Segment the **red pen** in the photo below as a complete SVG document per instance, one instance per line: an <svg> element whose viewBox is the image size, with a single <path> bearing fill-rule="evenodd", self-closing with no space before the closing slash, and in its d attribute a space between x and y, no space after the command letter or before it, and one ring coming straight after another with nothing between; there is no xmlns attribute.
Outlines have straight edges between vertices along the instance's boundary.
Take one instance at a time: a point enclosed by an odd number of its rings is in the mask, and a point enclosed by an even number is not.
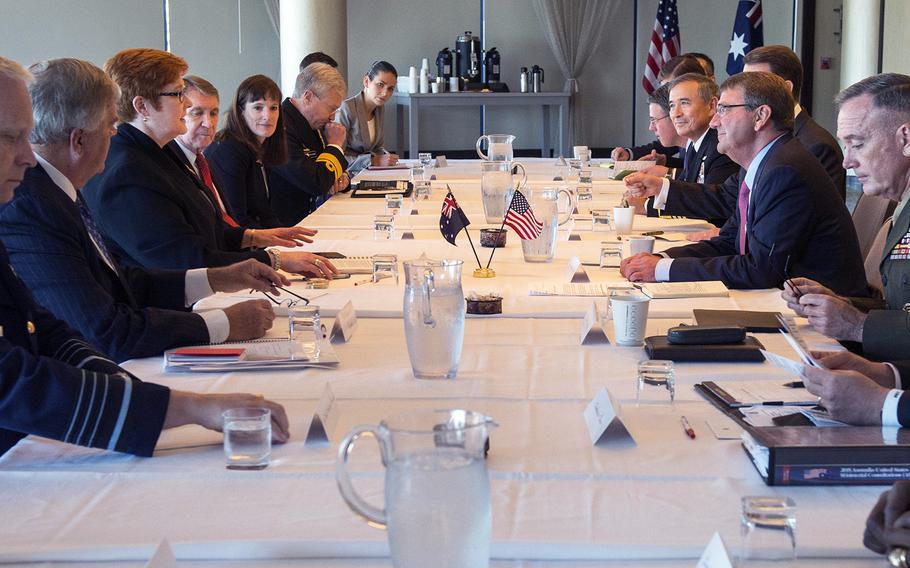
<svg viewBox="0 0 910 568"><path fill-rule="evenodd" d="M685 416L681 416L681 423L683 427L685 432L689 438L693 439L697 438L694 429L693 429Z"/></svg>

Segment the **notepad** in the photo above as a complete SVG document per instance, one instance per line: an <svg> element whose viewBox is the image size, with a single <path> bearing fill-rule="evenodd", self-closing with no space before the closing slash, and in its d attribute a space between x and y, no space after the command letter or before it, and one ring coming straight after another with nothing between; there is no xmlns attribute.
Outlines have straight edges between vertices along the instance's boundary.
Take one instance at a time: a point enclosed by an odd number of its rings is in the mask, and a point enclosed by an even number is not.
<svg viewBox="0 0 910 568"><path fill-rule="evenodd" d="M704 297L729 297L729 290L722 281L697 281L695 282L672 282L650 283L640 285L642 292L653 299L689 298Z"/></svg>
<svg viewBox="0 0 910 568"><path fill-rule="evenodd" d="M307 343L286 340L244 344L244 359L232 361L216 360L202 360L195 358L188 360L173 357L176 350L166 351L164 355L164 371L169 372L223 372L298 369L314 367L324 368L338 366L339 360L330 342L324 341ZM233 347L226 344L226 348Z"/></svg>
<svg viewBox="0 0 910 568"><path fill-rule="evenodd" d="M534 282L528 284L529 296L565 296L588 297L605 297L609 296L611 292L622 291L628 291L634 288L629 284L583 283L562 283Z"/></svg>

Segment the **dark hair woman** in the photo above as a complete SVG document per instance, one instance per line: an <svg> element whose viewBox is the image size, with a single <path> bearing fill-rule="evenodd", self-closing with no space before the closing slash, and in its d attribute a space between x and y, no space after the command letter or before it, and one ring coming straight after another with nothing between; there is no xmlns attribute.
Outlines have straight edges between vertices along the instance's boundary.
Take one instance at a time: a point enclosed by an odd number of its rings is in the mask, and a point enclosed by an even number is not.
<svg viewBox="0 0 910 568"><path fill-rule="evenodd" d="M221 180L223 194L230 203L235 217L240 224L255 228L274 228L281 224L271 208L269 196L269 167L286 162L287 153L284 129L280 112L281 95L279 87L273 80L263 75L254 75L244 80L239 86L227 114L225 127L216 135L215 140L204 153Z"/></svg>
<svg viewBox="0 0 910 568"><path fill-rule="evenodd" d="M388 152L384 147L383 108L387 101L393 96L397 81L397 69L386 61L374 61L363 78L363 88L361 92L345 100L337 112L336 121L348 128L344 151L349 163L348 170L353 174L371 164L382 165L392 165L397 162L397 156Z"/></svg>

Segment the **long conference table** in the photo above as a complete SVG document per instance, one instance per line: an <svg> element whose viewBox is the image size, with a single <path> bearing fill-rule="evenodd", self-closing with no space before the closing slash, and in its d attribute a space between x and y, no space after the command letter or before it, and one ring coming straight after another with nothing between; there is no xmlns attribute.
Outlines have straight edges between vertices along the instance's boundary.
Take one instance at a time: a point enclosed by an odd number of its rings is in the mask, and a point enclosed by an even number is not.
<svg viewBox="0 0 910 568"><path fill-rule="evenodd" d="M766 487L736 439L719 439L713 431L740 428L702 399L691 387L702 380L789 379L787 374L769 364L677 364L676 402L635 403L636 363L646 357L642 349L599 342L580 344L581 320L593 299L576 297L530 297L526 288L529 281L564 282L570 258L597 264L600 241L616 236L593 231L580 220L562 228L553 263L525 264L514 233L492 261L498 277L484 281L470 276L475 263L464 232L453 247L438 234L440 205L450 187L470 218L474 243L485 224L480 201L478 161L465 161L434 169L433 196L401 211L393 240L373 241L372 218L384 209L384 200L334 196L303 224L320 230L309 250L361 255L396 253L400 260L421 256L463 259L465 293L495 291L504 297L502 316L468 316L459 373L455 380L421 381L412 377L401 318L403 281L362 284L369 275L333 282L327 290L311 290L296 282L293 290L312 298L328 321L350 300L360 318L351 341L334 346L341 362L338 369L211 374L164 374L161 357L130 361L124 366L143 379L194 392L254 392L284 404L290 416L292 439L273 448L270 466L262 471L225 470L220 435L189 426L165 432L152 459L69 446L30 436L0 458L0 563L14 565L143 566L163 538L168 540L182 566L390 566L385 532L371 528L346 507L335 486L336 445L351 427L417 409L461 407L488 413L501 425L492 433L489 459L493 506L492 565L540 567L609 566L693 566L714 532L720 533L733 554L740 544L740 499L747 495L782 495L797 502L798 566L881 566L884 562L862 547L863 524L882 487ZM660 334L680 322L691 322L693 307L787 311L776 290L732 291L729 298L651 301L648 334ZM587 403L605 386L621 405L623 419L635 441L592 446L582 415ZM382 504L383 471L375 447L367 441L354 454L355 485L373 504ZM334 393L328 445L304 445L303 437L327 383ZM623 186L595 167L595 208L617 204ZM697 231L705 226L695 220L636 218L636 230ZM524 160L532 188L554 184L552 160ZM767 349L793 359L797 356L780 336L758 334ZM622 282L618 270L585 267L592 282ZM250 297L239 294L212 296L195 309L209 309ZM831 342L803 327L802 334L812 347L830 347ZM680 415L687 416L698 436L690 440L680 426ZM404 176L406 172L367 173L372 178Z"/></svg>

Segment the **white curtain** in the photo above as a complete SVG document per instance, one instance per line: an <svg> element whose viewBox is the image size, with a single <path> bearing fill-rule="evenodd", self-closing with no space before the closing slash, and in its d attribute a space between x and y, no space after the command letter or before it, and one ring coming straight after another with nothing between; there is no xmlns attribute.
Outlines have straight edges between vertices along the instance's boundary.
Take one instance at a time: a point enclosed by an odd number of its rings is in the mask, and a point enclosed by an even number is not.
<svg viewBox="0 0 910 568"><path fill-rule="evenodd" d="M280 39L280 7L279 9L280 0L263 0L265 7L274 31Z"/></svg>
<svg viewBox="0 0 910 568"><path fill-rule="evenodd" d="M577 143L585 143L575 138L577 132L581 131L580 114L575 111L581 104L581 93L578 82L578 78L596 49L603 34L606 23L615 11L621 0L533 0L534 9L539 19L548 43L563 74L567 78L564 89L574 95L570 109L570 139Z"/></svg>

